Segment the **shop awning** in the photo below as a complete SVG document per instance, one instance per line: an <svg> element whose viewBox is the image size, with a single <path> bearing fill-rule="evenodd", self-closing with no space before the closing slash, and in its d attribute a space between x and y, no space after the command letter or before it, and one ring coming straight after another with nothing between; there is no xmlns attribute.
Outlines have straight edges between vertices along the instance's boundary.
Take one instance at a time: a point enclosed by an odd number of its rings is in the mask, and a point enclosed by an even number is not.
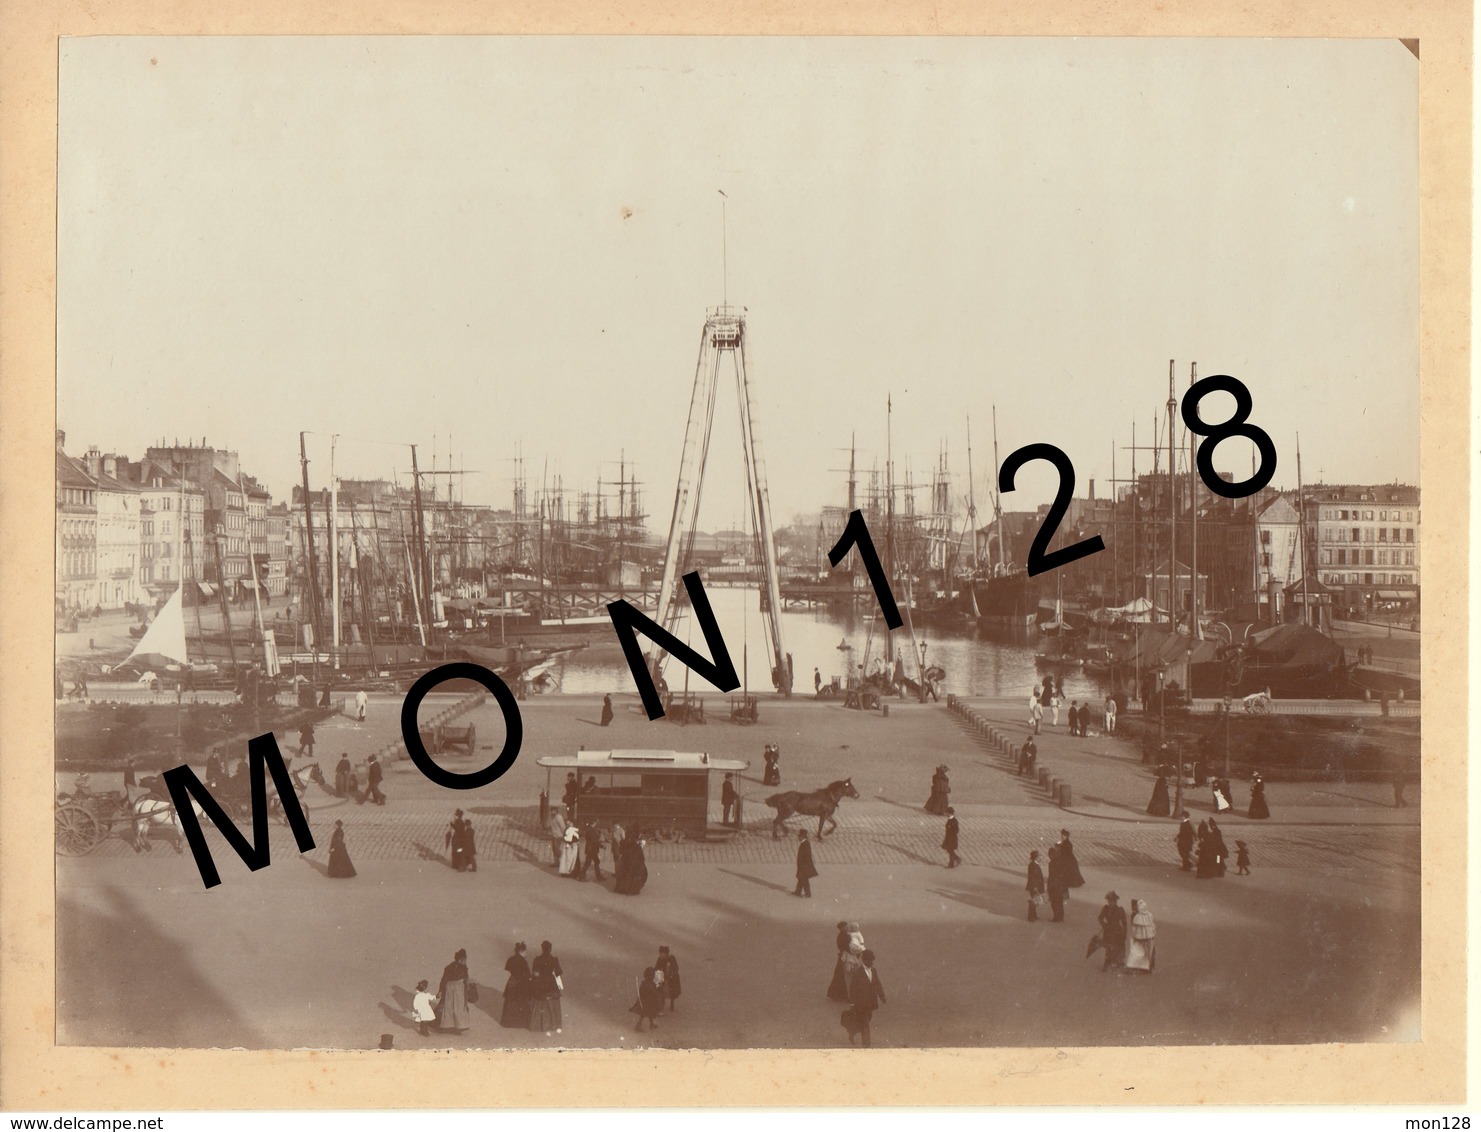
<svg viewBox="0 0 1481 1132"><path fill-rule="evenodd" d="M256 582L252 579L248 577L241 577L236 580L241 587L248 590L261 588L260 583Z"/></svg>
<svg viewBox="0 0 1481 1132"><path fill-rule="evenodd" d="M197 583L198 586L202 593L207 597L214 596L216 591L214 585L207 583Z"/></svg>
<svg viewBox="0 0 1481 1132"><path fill-rule="evenodd" d="M1399 601L1412 599L1415 595L1414 591L1410 590L1405 591L1391 590L1378 590L1376 596L1381 600L1386 600Z"/></svg>

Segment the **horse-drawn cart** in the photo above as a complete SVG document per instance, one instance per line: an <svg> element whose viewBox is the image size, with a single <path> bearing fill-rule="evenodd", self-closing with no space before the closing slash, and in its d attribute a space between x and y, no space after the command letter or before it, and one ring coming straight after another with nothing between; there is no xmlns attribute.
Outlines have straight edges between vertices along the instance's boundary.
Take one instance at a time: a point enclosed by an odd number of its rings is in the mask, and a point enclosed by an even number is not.
<svg viewBox="0 0 1481 1132"><path fill-rule="evenodd" d="M55 803L55 843L57 852L66 856L79 856L87 854L110 835L116 823L125 825L133 839L133 819L128 796L120 792L93 793L89 788L86 775L80 775L73 793L59 793Z"/></svg>

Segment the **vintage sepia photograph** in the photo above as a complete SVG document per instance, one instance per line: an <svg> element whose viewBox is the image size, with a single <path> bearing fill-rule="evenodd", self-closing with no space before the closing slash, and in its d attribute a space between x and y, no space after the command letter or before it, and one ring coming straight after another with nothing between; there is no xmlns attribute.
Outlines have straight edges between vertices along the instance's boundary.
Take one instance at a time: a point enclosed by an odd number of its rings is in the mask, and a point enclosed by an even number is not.
<svg viewBox="0 0 1481 1132"><path fill-rule="evenodd" d="M55 1039L57 1046L274 1050L894 1050L1418 1043L1421 1038L1421 751L1420 56L1401 39L100 36L61 39L57 96L55 544Z"/></svg>

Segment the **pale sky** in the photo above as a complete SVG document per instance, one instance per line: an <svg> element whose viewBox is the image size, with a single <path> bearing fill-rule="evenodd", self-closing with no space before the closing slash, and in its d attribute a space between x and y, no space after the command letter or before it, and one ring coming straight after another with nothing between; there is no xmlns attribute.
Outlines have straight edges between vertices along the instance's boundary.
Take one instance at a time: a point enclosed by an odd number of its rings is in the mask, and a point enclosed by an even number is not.
<svg viewBox="0 0 1481 1132"><path fill-rule="evenodd" d="M1182 389L1190 365L1243 379L1281 454L1275 484L1295 487L1298 431L1305 482L1418 482L1418 61L1398 41L514 38L71 38L61 44L58 415L74 455L92 444L138 457L152 440L194 437L230 449L282 499L298 478L298 430L309 430L314 486L328 474L328 435L337 433L340 476L383 476L408 466L407 441L445 468L449 447L469 470L463 498L507 507L517 446L536 485L544 467L571 491L614 476L620 454L637 463L653 530L666 530L705 309L722 298L747 307L760 433L778 519L842 500L851 433L865 468L884 458L887 395L898 471L925 481L943 443L964 497L968 414L980 511L987 506L995 404L1001 456L1034 440L1058 444L1103 495L1114 442L1148 444L1174 358ZM743 506L735 399L727 386L717 411L702 526L730 526ZM1031 464L1003 505L1028 510L1052 496L1054 473ZM1249 447L1237 440L1219 448L1219 467L1248 475ZM722 279L721 189L728 195L728 282Z"/></svg>

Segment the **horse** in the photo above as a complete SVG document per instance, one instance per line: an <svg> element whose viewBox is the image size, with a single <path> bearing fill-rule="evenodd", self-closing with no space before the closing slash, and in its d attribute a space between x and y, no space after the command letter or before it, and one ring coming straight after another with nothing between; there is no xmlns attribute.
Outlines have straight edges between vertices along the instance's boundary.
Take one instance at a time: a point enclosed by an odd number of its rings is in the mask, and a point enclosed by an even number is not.
<svg viewBox="0 0 1481 1132"><path fill-rule="evenodd" d="M773 823L773 839L779 839L786 819L795 813L819 818L817 837L821 840L824 836L824 824L828 824L831 832L838 827L833 815L842 798L847 797L856 799L861 797L851 783L851 778L830 783L827 787L808 793L792 791L775 794L766 798L766 804L778 811Z"/></svg>
<svg viewBox="0 0 1481 1132"><path fill-rule="evenodd" d="M129 806L132 816L132 834L131 845L136 853L153 849L148 837L148 832L151 826L161 825L170 827L173 846L177 854L183 853L184 836L178 813L172 801L162 799L150 793L145 793L133 799ZM204 816L200 805L192 797L191 805L197 820Z"/></svg>

